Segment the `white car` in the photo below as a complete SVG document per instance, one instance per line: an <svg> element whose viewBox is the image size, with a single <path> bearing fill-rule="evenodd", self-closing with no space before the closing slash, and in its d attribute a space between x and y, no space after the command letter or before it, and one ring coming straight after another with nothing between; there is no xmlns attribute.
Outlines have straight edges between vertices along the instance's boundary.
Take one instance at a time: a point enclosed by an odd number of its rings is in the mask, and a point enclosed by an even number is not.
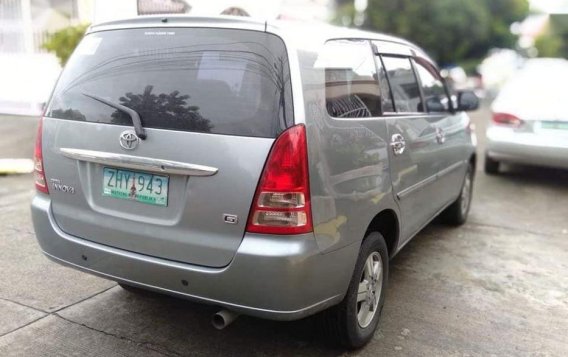
<svg viewBox="0 0 568 357"><path fill-rule="evenodd" d="M485 155L485 172L492 174L498 173L501 162L509 162L522 164L562 168L568 168L568 95L565 87L568 82L568 61L563 59L542 58L529 60L522 69L509 80L492 105L492 119L487 131L487 147Z"/></svg>

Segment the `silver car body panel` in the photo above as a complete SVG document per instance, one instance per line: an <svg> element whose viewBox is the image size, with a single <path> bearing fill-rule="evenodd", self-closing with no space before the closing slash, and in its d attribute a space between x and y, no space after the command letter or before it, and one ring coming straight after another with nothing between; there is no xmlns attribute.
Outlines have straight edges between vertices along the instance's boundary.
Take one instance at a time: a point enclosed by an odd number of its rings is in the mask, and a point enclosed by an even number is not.
<svg viewBox="0 0 568 357"><path fill-rule="evenodd" d="M398 236L390 252L392 256L425 225L458 196L468 162L476 154L468 129L469 119L465 113L442 115L424 114L342 119L332 118L326 112L323 70L313 66L320 50L328 40L350 38L374 41L389 51L403 50L433 63L423 51L411 43L391 36L321 25L257 21L238 17L192 18L167 15L167 22L160 21L165 16L149 16L92 26L90 32L127 28L162 27L212 27L265 31L279 36L285 42L289 61L295 124L306 124L311 199L314 233L297 236L264 236L244 232L249 209L262 168L274 139L254 138L148 129L148 139L127 155L205 167L219 171L210 176L171 176L172 192L188 185L202 185L202 194L192 198L195 204L181 210L188 197L173 195L169 206L179 214L157 216L152 210L129 213L128 201L105 205L94 192L100 192L100 182L85 178L74 196L60 192L38 193L32 204L34 226L42 249L53 260L111 279L171 294L220 305L249 314L272 319L298 319L342 301L352 275L361 242L370 224L379 213L387 211L396 215ZM72 171L83 175L102 170L101 153L117 153L119 135L127 126L87 124L48 118L44 122L44 163L47 179L57 177L63 185ZM406 155L394 157L390 145L391 135L396 131L404 135L410 145ZM239 215L238 225L223 224L221 217L226 213ZM337 162L339 146L351 151L349 162ZM447 137L443 144L436 144L436 128L441 128ZM90 125L94 136L87 140L81 135L85 125ZM136 231L121 228L126 220L139 226ZM155 244L165 233L179 238ZM82 150L98 151L96 159L90 158ZM163 143L177 147L174 155ZM200 227L187 234L189 225ZM85 197L78 208L75 199ZM85 232L83 239L72 232ZM187 144L188 135L193 143Z"/></svg>
<svg viewBox="0 0 568 357"><path fill-rule="evenodd" d="M278 320L296 320L320 311L341 301L345 293L344 288L351 280L351 273L342 264L353 265L360 247L356 244L329 254L321 254L312 234L289 237L246 234L230 264L221 268L211 268L166 260L116 248L68 235L59 228L51 212L51 201L47 195L37 194L32 203L32 216L35 230L42 251L50 258L62 264L113 280L180 297L222 306L240 312L259 317Z"/></svg>
<svg viewBox="0 0 568 357"><path fill-rule="evenodd" d="M401 244L411 238L431 217L435 216L440 208L454 201L458 194L465 172L468 155L472 154L468 149L468 140L465 129L469 122L466 116L460 114L450 115L423 114L418 116L406 116L390 118L387 122L389 134L400 133L406 138L406 149L401 156L394 156L391 151L391 162L393 174L393 186L401 211L401 220L404 224L401 231ZM442 144L436 140L437 129L444 132L445 140Z"/></svg>
<svg viewBox="0 0 568 357"><path fill-rule="evenodd" d="M443 115L422 113L415 115L387 115L375 118L331 118L326 111L325 105L324 72L313 67L320 49L326 41L339 38L349 38L350 29L344 35L321 40L320 45L309 44L307 39L303 40L298 55L300 59L308 136L310 171L314 226L317 241L323 251L331 251L361 240L370 224L377 214L386 210L394 212L399 219L399 237L394 254L444 207L455 200L462 184L468 162L475 153L472 136L468 131L469 117L464 113ZM353 38L370 38L380 51L384 48L390 54L419 56L434 64L422 51L406 41L396 42L394 38L373 34L356 32ZM394 157L390 145L392 134L400 132L401 127L409 129L401 134L407 139L407 152L400 157ZM344 150L346 146L353 148L353 156L349 163L337 164L338 150ZM436 128L443 129L446 139L443 145L436 143ZM363 159L367 153L374 153L376 158L373 162ZM424 144L421 149L414 149L417 143Z"/></svg>
<svg viewBox="0 0 568 357"><path fill-rule="evenodd" d="M44 159L45 170L48 180L56 179L59 184L75 186L75 194L71 195L63 191L51 190L52 208L56 223L64 232L103 244L152 256L207 266L225 266L230 262L242 239L250 206L262 168L274 139L244 137L186 132L147 128L148 138L127 154L154 160L170 162L181 162L219 169L215 175L203 176L201 171L195 176L169 174L169 198L167 207L159 207L106 197L102 195L103 167L130 167L117 164L116 158L123 154L119 144L118 135L128 127L45 118L43 123ZM224 224L223 214L233 214L240 218L236 224ZM96 151L98 158L85 157L85 153ZM81 134L86 130L90 131L88 140ZM141 171L156 171L149 166ZM222 201L222 205L212 203ZM99 151L106 148L104 154ZM63 154L61 148L67 149Z"/></svg>

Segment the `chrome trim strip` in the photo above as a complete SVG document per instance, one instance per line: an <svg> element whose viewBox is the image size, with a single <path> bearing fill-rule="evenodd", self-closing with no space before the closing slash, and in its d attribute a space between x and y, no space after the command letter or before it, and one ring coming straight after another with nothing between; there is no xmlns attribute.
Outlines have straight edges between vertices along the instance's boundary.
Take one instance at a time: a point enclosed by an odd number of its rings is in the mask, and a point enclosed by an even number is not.
<svg viewBox="0 0 568 357"><path fill-rule="evenodd" d="M83 161L116 166L127 168L160 173L196 176L210 176L214 175L218 172L218 168L194 164L158 159L141 157L122 154L118 154L106 152L68 148L59 148L61 154L68 158Z"/></svg>
<svg viewBox="0 0 568 357"><path fill-rule="evenodd" d="M461 167L466 161L459 161L443 169L437 173L397 193L397 198L400 200L407 196L413 192L437 180L455 170Z"/></svg>
<svg viewBox="0 0 568 357"><path fill-rule="evenodd" d="M398 193L397 192L397 197L399 200L402 199L407 196L411 193L437 180L437 174L435 174L411 186L410 186L403 190Z"/></svg>
<svg viewBox="0 0 568 357"><path fill-rule="evenodd" d="M438 172L437 174L437 178L441 178L442 176L446 175L455 170L461 167L467 161L459 161Z"/></svg>

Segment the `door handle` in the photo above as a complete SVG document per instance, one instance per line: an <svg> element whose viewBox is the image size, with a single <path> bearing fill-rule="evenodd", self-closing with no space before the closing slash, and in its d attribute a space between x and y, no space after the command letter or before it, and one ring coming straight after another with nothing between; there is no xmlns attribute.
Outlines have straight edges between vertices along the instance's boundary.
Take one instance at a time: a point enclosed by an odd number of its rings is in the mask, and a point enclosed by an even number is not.
<svg viewBox="0 0 568 357"><path fill-rule="evenodd" d="M444 133L443 129L440 128L436 128L436 140L438 144L444 144L446 139L445 137L445 133Z"/></svg>
<svg viewBox="0 0 568 357"><path fill-rule="evenodd" d="M406 144L404 137L400 134L395 134L391 136L391 141L390 145L393 151L394 155L400 155L404 152Z"/></svg>

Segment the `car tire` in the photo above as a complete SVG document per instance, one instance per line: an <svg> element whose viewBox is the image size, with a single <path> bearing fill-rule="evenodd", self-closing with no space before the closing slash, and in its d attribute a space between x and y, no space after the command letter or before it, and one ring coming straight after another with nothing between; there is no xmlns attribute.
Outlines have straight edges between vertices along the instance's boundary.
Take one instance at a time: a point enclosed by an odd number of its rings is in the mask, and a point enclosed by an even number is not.
<svg viewBox="0 0 568 357"><path fill-rule="evenodd" d="M500 162L495 160L491 158L487 155L485 155L485 160L484 171L488 174L494 175L499 173Z"/></svg>
<svg viewBox="0 0 568 357"><path fill-rule="evenodd" d="M321 315L322 329L326 338L333 343L349 349L356 349L362 347L372 339L379 322L384 303L388 277L389 260L387 246L382 235L377 232L372 232L367 235L362 244L352 277L346 295L341 303L325 311ZM369 270L375 271L375 269L381 269L369 279ZM368 287L359 294L359 287ZM374 308L368 303L373 303ZM371 264L371 270L367 264ZM374 294L370 293L374 288Z"/></svg>
<svg viewBox="0 0 568 357"><path fill-rule="evenodd" d="M459 197L442 213L442 217L446 223L455 226L463 225L467 220L471 204L473 190L474 172L474 168L471 162L468 166L461 188Z"/></svg>

